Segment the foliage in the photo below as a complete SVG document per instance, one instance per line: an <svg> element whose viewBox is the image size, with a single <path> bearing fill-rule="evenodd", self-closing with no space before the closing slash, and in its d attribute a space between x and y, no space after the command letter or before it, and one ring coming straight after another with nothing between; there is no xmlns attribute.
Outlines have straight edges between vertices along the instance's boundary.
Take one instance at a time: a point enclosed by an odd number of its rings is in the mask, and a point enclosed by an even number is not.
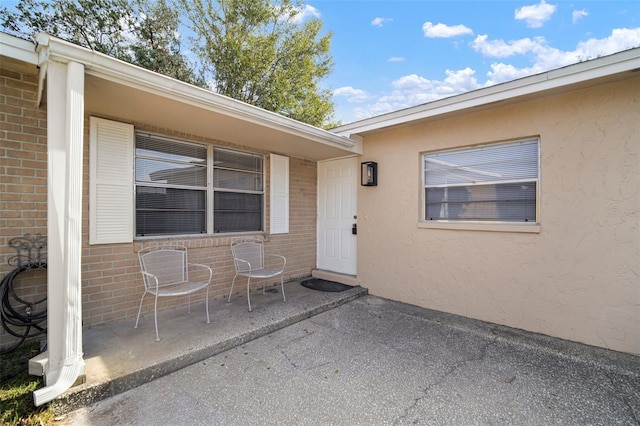
<svg viewBox="0 0 640 426"><path fill-rule="evenodd" d="M204 87L205 83L203 79L197 77L185 56L180 53L181 45L178 30L180 19L179 11L168 6L165 0L152 1L148 0L139 0L138 5L140 18L134 27L138 42L130 46L131 52L131 62L150 70L193 84Z"/></svg>
<svg viewBox="0 0 640 426"><path fill-rule="evenodd" d="M41 31L68 41L201 87L206 87L205 76L212 89L219 93L315 126L331 127L334 110L330 91L320 86L321 81L332 72L333 62L330 53L331 33L322 34L322 21L318 18L302 19L300 0L175 0L181 10L172 7L167 0L20 0L14 8L0 7L0 24L5 31L23 38L34 38ZM196 74L193 66L181 52L180 19L185 17L189 20L187 24L195 33L193 49L202 62L203 70Z"/></svg>
<svg viewBox="0 0 640 426"><path fill-rule="evenodd" d="M16 4L15 9L2 8L0 22L5 31L23 38L34 39L41 31L65 40L169 76L191 83L203 85L203 81L197 78L186 58L180 53L179 22L179 15L167 5L165 0L154 2L147 0L21 0Z"/></svg>
<svg viewBox="0 0 640 426"><path fill-rule="evenodd" d="M45 425L54 423L54 414L47 406L41 407L34 407L32 392L42 386L42 379L28 374L28 360L38 354L38 341L33 341L8 354L2 354L0 361L0 425Z"/></svg>
<svg viewBox="0 0 640 426"><path fill-rule="evenodd" d="M331 34L320 35L322 23L317 17L301 22L300 4L287 0L274 4L268 0L179 0L197 38L197 52L210 74L214 91L312 125L321 126L332 118L333 110L330 91L319 88L320 81L331 73L333 64L329 53Z"/></svg>
<svg viewBox="0 0 640 426"><path fill-rule="evenodd" d="M122 58L125 54L127 41L125 35L127 29L132 26L133 10L127 0L81 0L77 1L61 0L46 1L42 0L22 0L15 5L16 12L5 7L2 11L3 17L2 26L10 32L21 37L34 39L39 32L45 32L49 34L108 55Z"/></svg>

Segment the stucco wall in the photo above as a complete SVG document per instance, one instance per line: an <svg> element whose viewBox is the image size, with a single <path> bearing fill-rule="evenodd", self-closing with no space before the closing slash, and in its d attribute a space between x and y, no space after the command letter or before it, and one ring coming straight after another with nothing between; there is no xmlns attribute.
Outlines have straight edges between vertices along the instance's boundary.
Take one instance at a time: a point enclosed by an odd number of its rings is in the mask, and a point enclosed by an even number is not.
<svg viewBox="0 0 640 426"><path fill-rule="evenodd" d="M14 268L7 261L16 252L7 245L9 239L29 233L47 233L47 187L46 106L38 107L36 103L37 75L1 69L0 74L0 255L0 274L2 278ZM84 327L121 319L134 319L143 289L136 252L143 246L170 241L166 238L140 241L128 244L89 245L89 119L91 112L87 110L85 124L83 203L82 304ZM265 250L269 253L279 253L287 258L285 281L310 276L315 264L316 242L316 183L317 167L315 162L290 157L290 234L270 235L259 233L253 236L265 239ZM191 237L171 240L189 247L190 261L210 265L214 271L213 285L210 297L220 298L228 294L234 273L229 244L236 235ZM24 277L29 279L16 286L22 297L32 301L46 294L46 274L33 277L33 273ZM221 141L174 133L169 129L152 128L140 123L137 128L183 139L243 149ZM269 229L269 151L265 150L265 182L266 218L265 229ZM159 309L186 308L186 298L165 298L159 302ZM16 339L0 329L0 346L6 346ZM152 298L148 297L142 314L153 313ZM234 291L241 293L247 288L236 284ZM203 295L192 299L196 301L203 299Z"/></svg>
<svg viewBox="0 0 640 426"><path fill-rule="evenodd" d="M623 83L617 83L455 117L421 123L365 136L363 161L372 160L379 163L378 187L359 187L358 279L373 294L429 308L640 355L640 77ZM540 233L524 233L431 229L418 228L421 197L421 152L523 138L539 135L541 164L540 187Z"/></svg>

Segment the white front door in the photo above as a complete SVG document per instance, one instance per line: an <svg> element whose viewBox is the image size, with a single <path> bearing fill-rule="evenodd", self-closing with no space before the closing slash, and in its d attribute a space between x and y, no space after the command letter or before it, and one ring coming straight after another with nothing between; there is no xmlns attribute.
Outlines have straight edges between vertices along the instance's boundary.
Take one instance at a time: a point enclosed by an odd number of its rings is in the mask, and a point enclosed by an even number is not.
<svg viewBox="0 0 640 426"><path fill-rule="evenodd" d="M318 163L318 254L317 265L318 269L356 276L357 270L357 236L352 233L353 226L356 222L357 206L357 157L335 160Z"/></svg>

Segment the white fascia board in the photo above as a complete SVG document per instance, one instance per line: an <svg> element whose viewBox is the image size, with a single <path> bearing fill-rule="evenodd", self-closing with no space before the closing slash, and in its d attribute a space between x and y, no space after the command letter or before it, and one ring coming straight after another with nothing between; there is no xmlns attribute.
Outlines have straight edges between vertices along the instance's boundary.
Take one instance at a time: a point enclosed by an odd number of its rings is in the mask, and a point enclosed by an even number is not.
<svg viewBox="0 0 640 426"><path fill-rule="evenodd" d="M87 74L159 95L187 104L219 113L281 131L315 142L339 147L345 149L353 150L356 145L355 141L328 131L312 126L228 97L145 69L88 49L73 44L42 33L38 37L38 49L41 63L51 60L64 62L73 61L83 63Z"/></svg>
<svg viewBox="0 0 640 426"><path fill-rule="evenodd" d="M4 33L0 33L0 55L4 56L34 65L38 65L38 56L35 50L35 46L33 42L26 40Z"/></svg>
<svg viewBox="0 0 640 426"><path fill-rule="evenodd" d="M558 69L489 87L480 89L410 108L359 121L332 129L332 132L348 137L358 134L393 126L405 124L414 121L516 98L591 80L640 69L640 48L635 48L600 58L568 66Z"/></svg>

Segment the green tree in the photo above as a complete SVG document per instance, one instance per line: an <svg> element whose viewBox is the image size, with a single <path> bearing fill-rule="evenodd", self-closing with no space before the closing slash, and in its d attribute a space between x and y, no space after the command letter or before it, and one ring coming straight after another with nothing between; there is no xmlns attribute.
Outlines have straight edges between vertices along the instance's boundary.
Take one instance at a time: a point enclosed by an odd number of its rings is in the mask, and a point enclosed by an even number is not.
<svg viewBox="0 0 640 426"><path fill-rule="evenodd" d="M0 23L5 31L23 38L32 39L41 31L62 39L175 78L192 83L204 85L203 80L196 77L192 67L180 52L180 39L178 34L179 14L168 7L165 0L152 1L146 0L52 0L20 0L13 9L3 7L0 11L2 15Z"/></svg>
<svg viewBox="0 0 640 426"><path fill-rule="evenodd" d="M40 31L108 55L121 58L126 50L127 41L124 34L131 26L133 15L133 9L126 0L82 0L78 1L60 0L49 1L37 0L21 0L16 4L15 11L3 6L2 11L2 27L9 32L22 38L33 39Z"/></svg>
<svg viewBox="0 0 640 426"><path fill-rule="evenodd" d="M130 51L131 57L129 61L147 69L193 84L203 87L207 84L202 78L196 76L192 66L181 52L181 37L178 31L180 23L180 16L178 10L170 8L165 0L139 0L136 4L139 18L134 24L132 31L136 38L136 42L130 45Z"/></svg>
<svg viewBox="0 0 640 426"><path fill-rule="evenodd" d="M328 125L333 116L333 107L330 91L320 87L321 80L330 74L333 64L330 54L331 33L321 35L322 23L317 17L300 22L300 3L289 0L281 0L277 5L268 0L178 0L190 22L190 26L196 35L195 49L211 78L212 88L217 92L228 96L309 124L319 126Z"/></svg>

